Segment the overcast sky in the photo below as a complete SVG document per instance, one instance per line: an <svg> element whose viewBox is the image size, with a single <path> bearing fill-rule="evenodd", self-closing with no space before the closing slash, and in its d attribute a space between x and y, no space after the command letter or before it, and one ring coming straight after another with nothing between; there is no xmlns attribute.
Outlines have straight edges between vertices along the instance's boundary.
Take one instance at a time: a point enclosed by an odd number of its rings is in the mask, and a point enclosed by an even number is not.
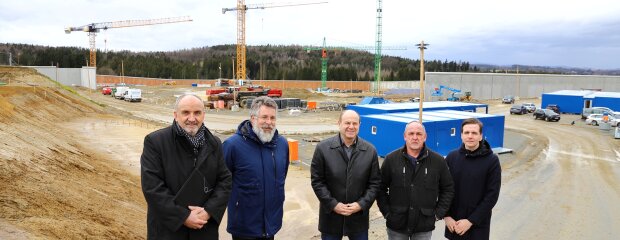
<svg viewBox="0 0 620 240"><path fill-rule="evenodd" d="M383 0L383 46L406 46L408 50L382 51L386 55L400 56L419 60L419 50L413 46L423 40L430 45L425 52L425 60L449 60L502 65L528 65L579 67L598 69L620 69L620 0L560 1L530 0L511 1L471 0L467 1L449 0L419 1L407 0ZM85 25L89 23L185 16L190 16L194 22L114 29L99 33L97 37L97 47L102 50L163 51L236 43L236 12L222 13L222 8L236 7L235 0L179 0L173 1L143 0L1 0L0 5L0 43L24 43L51 46L64 46L89 47L87 34L83 32L64 33L64 27ZM324 36L330 46L375 46L377 1L373 0L317 0L329 2L325 4L305 6L248 10L246 17L246 41L248 45L280 44L285 45L320 45ZM310 2L297 0L270 1L246 0L246 4L294 2Z"/></svg>

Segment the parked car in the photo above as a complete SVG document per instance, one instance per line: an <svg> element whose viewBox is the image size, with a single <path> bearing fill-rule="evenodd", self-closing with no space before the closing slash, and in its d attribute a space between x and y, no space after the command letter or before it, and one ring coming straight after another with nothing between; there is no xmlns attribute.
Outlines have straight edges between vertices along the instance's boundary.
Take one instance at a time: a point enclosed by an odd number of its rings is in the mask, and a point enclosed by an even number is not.
<svg viewBox="0 0 620 240"><path fill-rule="evenodd" d="M589 115L594 114L602 114L606 113L610 114L614 112L610 109L606 107L592 107L590 108L583 108L582 113L582 119L586 119Z"/></svg>
<svg viewBox="0 0 620 240"><path fill-rule="evenodd" d="M514 104L510 109L510 113L513 114L521 114L519 115L525 114L529 111L527 109L524 105L518 104Z"/></svg>
<svg viewBox="0 0 620 240"><path fill-rule="evenodd" d="M560 112L560 107L556 104L548 104L546 108L547 109L553 110L554 112L559 114Z"/></svg>
<svg viewBox="0 0 620 240"><path fill-rule="evenodd" d="M559 121L560 119L560 114L557 113L552 110L548 109L536 109L533 114L535 119L542 119L548 121Z"/></svg>
<svg viewBox="0 0 620 240"><path fill-rule="evenodd" d="M502 99L502 103L510 104L514 104L515 100L514 96L508 95L506 96Z"/></svg>
<svg viewBox="0 0 620 240"><path fill-rule="evenodd" d="M533 103L523 103L522 105L526 108L529 113L530 111L530 113L535 111L537 109L535 104Z"/></svg>
<svg viewBox="0 0 620 240"><path fill-rule="evenodd" d="M586 124L596 126L600 125L598 124L604 122L605 115L603 114L591 114L585 119ZM617 125L617 121L616 118L611 115L607 115L607 122L609 122L612 126L616 126ZM615 120L615 124L614 122Z"/></svg>
<svg viewBox="0 0 620 240"><path fill-rule="evenodd" d="M112 93L112 88L110 87L103 87L101 91L103 95L111 95Z"/></svg>

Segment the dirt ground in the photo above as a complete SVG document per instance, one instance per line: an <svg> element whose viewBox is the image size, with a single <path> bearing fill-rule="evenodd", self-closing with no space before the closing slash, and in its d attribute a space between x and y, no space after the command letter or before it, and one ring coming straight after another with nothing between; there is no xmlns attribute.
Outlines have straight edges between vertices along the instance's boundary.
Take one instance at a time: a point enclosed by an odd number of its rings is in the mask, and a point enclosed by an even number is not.
<svg viewBox="0 0 620 240"><path fill-rule="evenodd" d="M0 86L0 239L144 239L146 231L146 205L140 188L139 161L144 136L154 130L169 124L172 120L172 107L174 96L186 92L203 92L203 89L176 87L143 87L144 103L129 103L111 98L94 91L78 90L80 96L63 89L28 69L0 68L0 81L13 80L8 86ZM489 104L490 114L506 114L505 147L514 149L514 153L500 155L503 170L501 198L494 209L491 239L612 239L619 234L620 190L620 140L613 139L609 133L584 124L577 115L563 114L559 123L534 120L531 115L508 115L509 106L495 101L484 101ZM292 116L283 111L278 113L278 128L283 135L298 140L300 161L291 165L286 184L284 226L276 237L280 239L318 239L318 202L310 186L309 163L316 143L303 141L308 138L324 138L335 134L338 111L304 112L301 116ZM213 111L207 113L206 125L222 139L226 139L248 114L243 110L239 112ZM291 91L289 96L321 101L358 102L360 97L334 94L326 96L300 91ZM385 222L374 205L371 215L370 239L386 239ZM442 239L443 224L440 220L433 234L433 239ZM220 228L221 239L229 239L224 222ZM534 102L540 106L540 99L526 99L519 102Z"/></svg>

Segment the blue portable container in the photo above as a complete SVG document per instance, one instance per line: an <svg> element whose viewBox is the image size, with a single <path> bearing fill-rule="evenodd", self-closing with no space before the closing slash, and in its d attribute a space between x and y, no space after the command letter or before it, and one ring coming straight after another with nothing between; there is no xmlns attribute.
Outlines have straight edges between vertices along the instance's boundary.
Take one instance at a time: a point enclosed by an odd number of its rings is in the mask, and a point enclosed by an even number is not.
<svg viewBox="0 0 620 240"><path fill-rule="evenodd" d="M429 148L445 156L451 151L459 147L462 143L460 135L462 120L469 118L478 118L483 124L483 137L490 143L492 148L503 147L504 131L504 116L451 110L440 110L436 111L423 111L423 121L427 134L427 138L426 143ZM406 112L404 113L362 115L359 135L373 144L382 158L395 149L400 148L405 144L404 137L404 131L406 124L414 120L418 120L419 112Z"/></svg>

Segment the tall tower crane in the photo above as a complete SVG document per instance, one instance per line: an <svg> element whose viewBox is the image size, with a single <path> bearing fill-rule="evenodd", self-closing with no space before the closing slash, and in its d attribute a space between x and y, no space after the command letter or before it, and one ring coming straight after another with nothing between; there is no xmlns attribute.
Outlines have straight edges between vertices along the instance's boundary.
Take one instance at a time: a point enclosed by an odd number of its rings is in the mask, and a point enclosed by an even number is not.
<svg viewBox="0 0 620 240"><path fill-rule="evenodd" d="M246 79L246 58L245 23L245 14L246 10L251 9L260 9L281 7L296 6L308 5L323 4L328 2L309 2L287 3L274 3L254 4L246 5L244 0L237 0L237 7L233 8L223 8L222 13L224 14L228 11L237 11L237 34L236 57L236 79Z"/></svg>
<svg viewBox="0 0 620 240"><path fill-rule="evenodd" d="M359 50L366 51L377 50L377 47L381 47L383 46L355 46L351 47L339 46L327 46L325 38L323 40L323 46L307 46L303 48L308 52L314 50L321 50L322 52L321 57L322 61L321 76L321 87L324 88L326 87L327 75L327 64L328 56L327 50ZM407 50L407 48L403 46L390 46L382 48L386 50ZM377 67L377 60L375 57L375 82L376 86L380 86L378 85L376 76L378 75L376 65ZM379 66L380 64L380 58L379 60ZM379 69L380 72L380 66Z"/></svg>
<svg viewBox="0 0 620 240"><path fill-rule="evenodd" d="M79 31L88 32L90 47L90 67L96 67L96 51L95 40L96 34L101 30L105 30L113 28L119 28L152 25L184 22L193 21L188 15L183 17L165 18L156 19L136 20L128 20L111 22L93 23L82 26L76 27L69 27L65 28L65 33L69 34L73 31Z"/></svg>

